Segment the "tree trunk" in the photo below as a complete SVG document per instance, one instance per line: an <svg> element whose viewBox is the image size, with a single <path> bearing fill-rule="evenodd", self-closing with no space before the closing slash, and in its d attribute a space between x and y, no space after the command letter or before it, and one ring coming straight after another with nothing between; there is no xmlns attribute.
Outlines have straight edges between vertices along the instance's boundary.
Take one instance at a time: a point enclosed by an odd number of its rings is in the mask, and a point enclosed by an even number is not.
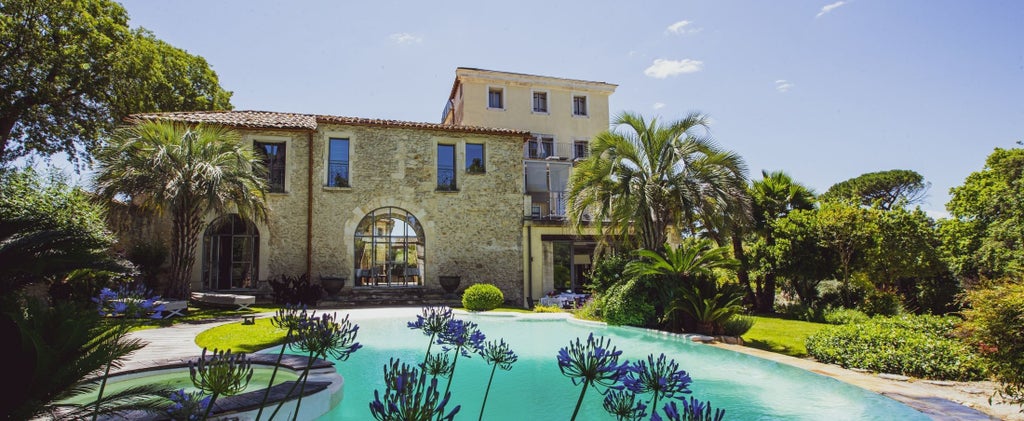
<svg viewBox="0 0 1024 421"><path fill-rule="evenodd" d="M172 232L171 275L171 283L168 295L172 298L189 300L191 289L191 277L194 264L195 251L201 226L201 213L197 210L182 210L178 212L174 212Z"/></svg>
<svg viewBox="0 0 1024 421"><path fill-rule="evenodd" d="M754 305L756 296L750 284L748 263L742 243L742 233L739 232L732 234L731 239L734 255L739 262L739 266L737 270L737 275L738 281L743 287L745 291L744 303L748 305Z"/></svg>
<svg viewBox="0 0 1024 421"><path fill-rule="evenodd" d="M764 314L769 314L774 313L774 307L776 283L776 275L770 272L764 275L764 287L762 291L759 291L758 298L758 312Z"/></svg>

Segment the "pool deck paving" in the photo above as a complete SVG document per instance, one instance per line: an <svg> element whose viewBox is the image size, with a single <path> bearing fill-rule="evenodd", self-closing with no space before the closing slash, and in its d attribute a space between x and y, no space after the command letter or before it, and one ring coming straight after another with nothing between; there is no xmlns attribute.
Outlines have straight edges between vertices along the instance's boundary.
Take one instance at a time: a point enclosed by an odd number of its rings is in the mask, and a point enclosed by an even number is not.
<svg viewBox="0 0 1024 421"><path fill-rule="evenodd" d="M989 405L989 399L997 385L992 382L931 382L924 380L856 371L807 359L793 357L749 347L715 342L707 345L742 353L793 366L869 390L894 399L918 410L935 420L963 421L992 420L1024 421L1024 413L1019 413L1021 407L998 402L998 397ZM204 323L181 323L165 328L134 331L130 335L147 343L146 347L129 356L118 371L142 369L169 362L186 362L199 356L203 350L195 342L195 337L203 331L222 324L242 322L240 317L216 320ZM343 311L354 315L397 314L419 315L419 308L376 308L372 309L318 309L318 311ZM274 313L262 313L256 317L271 317Z"/></svg>

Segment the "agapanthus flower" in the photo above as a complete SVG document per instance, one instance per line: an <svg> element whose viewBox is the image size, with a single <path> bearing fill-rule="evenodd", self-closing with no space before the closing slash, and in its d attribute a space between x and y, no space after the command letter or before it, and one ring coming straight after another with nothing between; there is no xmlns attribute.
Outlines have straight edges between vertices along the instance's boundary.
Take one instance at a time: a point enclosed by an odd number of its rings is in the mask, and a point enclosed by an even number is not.
<svg viewBox="0 0 1024 421"><path fill-rule="evenodd" d="M495 372L499 368L506 371L511 370L513 364L518 361L518 356L513 352L508 344L502 338L499 342L491 341L487 342L480 353L481 356L492 368L483 400L481 406L479 420L482 420L485 407Z"/></svg>
<svg viewBox="0 0 1024 421"><path fill-rule="evenodd" d="M595 339L592 332L588 337L586 344L582 343L578 337L567 347L560 349L557 358L560 371L572 380L574 385L583 385L571 419L575 420L586 392L591 387L603 386L604 390L599 389L599 393L606 393L611 388L617 388L616 383L625 375L627 368L627 363L620 364L617 362L622 352L610 346L610 340L603 337Z"/></svg>
<svg viewBox="0 0 1024 421"><path fill-rule="evenodd" d="M446 330L448 322L453 319L453 314L451 308L443 306L428 306L422 308L421 315L417 315L417 320L407 324L410 329L417 329L422 330L423 334L427 336L434 336Z"/></svg>
<svg viewBox="0 0 1024 421"><path fill-rule="evenodd" d="M632 364L628 367L626 375L622 380L623 386L628 390L638 395L649 393L653 394L651 406L657 408L658 401L664 398L671 398L682 399L681 395L690 393L688 387L693 381L686 371L680 370L678 363L662 354L655 360L654 355L649 354L646 361L640 360Z"/></svg>
<svg viewBox="0 0 1024 421"><path fill-rule="evenodd" d="M724 418L725 410L720 408L713 411L710 401L706 402L700 401L693 397L688 400L681 400L680 405L677 407L675 400L665 405L663 409L666 415L667 421L720 421Z"/></svg>
<svg viewBox="0 0 1024 421"><path fill-rule="evenodd" d="M483 343L486 338L484 334L479 330L476 323L457 319L453 319L448 322L445 330L441 332L436 342L441 345L445 351L455 350L468 358L474 353L480 353L483 349Z"/></svg>
<svg viewBox="0 0 1024 421"><path fill-rule="evenodd" d="M97 304L97 310L101 316L122 316L128 318L137 318L148 317L156 319L160 319L164 310L164 304L158 304L160 296L151 294L149 290L142 284L126 284L118 285L116 290L108 288L103 288L97 297L92 298L93 302Z"/></svg>
<svg viewBox="0 0 1024 421"><path fill-rule="evenodd" d="M335 314L323 314L318 317L312 317L305 320L301 323L295 333L296 341L293 346L302 351L308 353L316 358L331 357L339 361L346 361L350 355L362 347L359 343L355 342L359 326L350 322L348 315L338 321Z"/></svg>
<svg viewBox="0 0 1024 421"><path fill-rule="evenodd" d="M443 395L438 391L437 378L432 378L428 381L425 373L414 367L392 358L384 368L385 388L383 396L379 390L374 390L374 400L368 404L373 418L380 421L429 421L437 419L451 421L462 407L456 406L449 412L445 413L450 397L450 392Z"/></svg>
<svg viewBox="0 0 1024 421"><path fill-rule="evenodd" d="M606 411L615 416L618 421L638 421L647 416L646 410L647 406L642 401L638 401L635 394L629 391L617 390L613 390L604 396L603 406Z"/></svg>
<svg viewBox="0 0 1024 421"><path fill-rule="evenodd" d="M172 403L167 410L167 414L170 419L174 421L197 421L202 419L209 406L211 398L210 396L206 396L200 391L186 393L183 388L171 393L170 399Z"/></svg>
<svg viewBox="0 0 1024 421"><path fill-rule="evenodd" d="M214 349L212 355L207 358L207 349L203 348L200 359L189 362L190 374L193 384L197 389L215 396L221 395L230 396L244 391L253 375L252 363L247 357L245 353L233 353L229 350L221 351Z"/></svg>
<svg viewBox="0 0 1024 421"><path fill-rule="evenodd" d="M592 332L584 345L578 338L567 347L560 349L557 359L559 368L563 375L571 378L574 385L585 383L609 387L613 387L627 371L628 363L619 364L618 362L621 352L614 347L610 347L610 340L603 337L595 339Z"/></svg>
<svg viewBox="0 0 1024 421"><path fill-rule="evenodd" d="M425 361L420 366L424 373L432 377L437 377L448 378L453 374L454 366L447 353L443 352L440 352L428 355Z"/></svg>

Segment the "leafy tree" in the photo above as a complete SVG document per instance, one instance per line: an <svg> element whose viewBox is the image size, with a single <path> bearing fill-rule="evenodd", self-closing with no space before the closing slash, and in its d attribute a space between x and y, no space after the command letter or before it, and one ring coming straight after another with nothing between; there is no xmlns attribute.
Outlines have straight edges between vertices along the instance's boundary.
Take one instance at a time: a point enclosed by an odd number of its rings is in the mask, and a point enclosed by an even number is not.
<svg viewBox="0 0 1024 421"><path fill-rule="evenodd" d="M777 268L777 261L769 251L775 246L774 222L794 211L812 209L814 205L814 195L810 189L795 181L788 175L781 171L772 172L762 171L763 180L756 180L751 183L750 192L753 220L752 233L762 240L761 252L756 260L759 262L757 272L761 275L755 278L756 290L752 290L749 283L744 284L749 294L754 296L757 310L763 313L772 313L775 299Z"/></svg>
<svg viewBox="0 0 1024 421"><path fill-rule="evenodd" d="M824 202L818 211L818 218L820 241L821 245L834 254L837 264L836 278L841 282L840 294L845 306L852 307L851 286L851 279L853 272L863 264L865 253L873 241L871 221L867 210L854 206L836 202Z"/></svg>
<svg viewBox="0 0 1024 421"><path fill-rule="evenodd" d="M0 164L31 153L47 156L57 153L66 153L72 161L77 161L83 150L87 152L124 117L132 113L159 111L230 109L230 93L220 88L216 75L202 59L158 41L146 30L129 31L126 9L111 0L60 1L54 0L7 0L0 3Z"/></svg>
<svg viewBox="0 0 1024 421"><path fill-rule="evenodd" d="M694 129L707 126L706 116L693 112L681 120L662 125L655 119L648 123L643 117L626 112L616 117L614 126L627 128L624 132L606 131L591 140L589 157L578 165L569 178L570 199L569 218L575 226L580 227L586 214L591 214L593 223L606 240L615 239L628 243L638 242L643 249L660 250L665 243L669 226L679 226L693 231L703 212L737 207L725 205L744 199L745 165L740 157L734 153L720 150L710 140L693 135Z"/></svg>
<svg viewBox="0 0 1024 421"><path fill-rule="evenodd" d="M797 209L785 216L774 221L772 227L776 242L762 254L768 254L773 264L772 268L785 280L784 287L797 295L802 304L811 308L818 297L818 286L823 280L830 279L836 271L837 264L834 253L825 246L821 238L822 234L818 219L818 210Z"/></svg>
<svg viewBox="0 0 1024 421"><path fill-rule="evenodd" d="M951 189L951 200L945 205L952 217L941 224L947 258L954 273L972 282L982 278L996 278L1004 276L1020 276L1024 270L1024 148L1005 149L997 148L987 158L984 168L969 175L962 185Z"/></svg>
<svg viewBox="0 0 1024 421"><path fill-rule="evenodd" d="M819 198L824 201L828 200L849 201L865 206L876 207L886 210L905 205L920 203L923 199L930 185L923 178L919 173L911 170L890 170L863 174L857 177L843 181L832 186Z"/></svg>
<svg viewBox="0 0 1024 421"><path fill-rule="evenodd" d="M136 202L144 209L169 215L172 221L170 263L171 289L167 295L178 298L189 298L196 247L203 228L204 217L210 212L221 214L233 209L245 218L266 221L265 185L266 169L251 147L243 142L237 132L219 126L189 125L165 121L145 121L119 130L97 153L98 168L95 182L98 194L107 201L123 198Z"/></svg>

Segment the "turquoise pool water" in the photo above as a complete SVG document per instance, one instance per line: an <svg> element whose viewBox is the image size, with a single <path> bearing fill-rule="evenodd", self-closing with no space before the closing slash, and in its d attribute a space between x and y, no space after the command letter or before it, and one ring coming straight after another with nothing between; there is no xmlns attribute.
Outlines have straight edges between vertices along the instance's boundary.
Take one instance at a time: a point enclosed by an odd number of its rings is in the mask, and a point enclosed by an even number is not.
<svg viewBox="0 0 1024 421"><path fill-rule="evenodd" d="M456 317L476 322L489 339L504 338L521 357L511 371L497 371L483 418L487 420L566 420L571 416L580 389L557 369L556 352L577 337L585 338L590 333L611 338L612 344L623 351L623 357L632 360L663 352L678 362L691 375L693 396L727 410L726 420L929 420L927 416L892 399L819 375L778 363L643 330L562 320L463 314ZM417 314L404 311L399 315L375 315L368 317L353 312L351 319L360 325L358 340L365 347L336 366L345 380L342 402L319 420L371 420L368 405L373 398L374 389L383 389L383 367L392 356L413 364L422 361L428 338L405 326ZM452 386L452 402L463 406L456 419L477 419L490 369L478 355L470 359L460 357ZM589 391L578 419L585 420L610 420L614 418L602 409L600 394Z"/></svg>

